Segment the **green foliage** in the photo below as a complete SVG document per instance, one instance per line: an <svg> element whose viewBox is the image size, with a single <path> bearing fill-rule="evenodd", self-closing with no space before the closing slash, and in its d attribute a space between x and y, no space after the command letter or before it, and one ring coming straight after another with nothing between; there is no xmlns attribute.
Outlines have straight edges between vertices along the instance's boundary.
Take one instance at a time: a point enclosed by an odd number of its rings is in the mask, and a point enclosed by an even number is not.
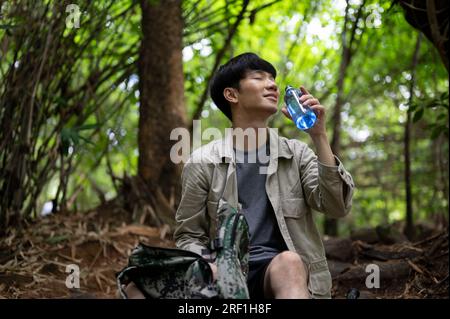
<svg viewBox="0 0 450 319"><path fill-rule="evenodd" d="M341 131L341 159L354 178L357 189L353 203L353 214L340 226L344 232L351 228L403 220L405 211L403 140L407 111L412 117L411 146L413 207L416 218L425 219L437 214L448 214L448 75L431 43L423 38L416 70L412 101L409 106L412 75L412 58L418 33L404 19L403 12L389 1L366 1L363 8L361 21L356 27L351 60L344 79ZM73 162L68 185L68 197L81 189L71 209L87 210L100 202L95 189L100 188L108 199L118 194L111 176L136 175L138 161L137 138L139 119L139 97L137 64L141 35L141 12L135 0L82 2L81 29L64 29L61 35L61 52L71 59L52 75L56 80L47 87L39 87L37 101L46 105L38 112L46 120L33 137L36 141L34 159L38 168L45 168L47 160L39 161L37 150L42 146L60 148L65 160ZM255 0L250 2L247 12L221 62L243 52L253 51L274 64L278 71L277 82L282 92L287 84L297 86L304 85L326 108L330 141L334 123L331 116L336 103L339 69L342 59L345 1L324 0L318 1L285 1ZM188 117L192 117L198 107L217 56L242 5L240 0L187 0L182 3L185 23L183 45L185 100ZM22 30L26 23L22 16L13 17L6 15L0 26L0 76L3 80L27 52L21 52L19 45L32 43L33 37ZM208 97L201 113L202 129L212 126L222 130L231 124ZM279 128L283 135L310 143L309 138L279 112L270 121L271 126ZM38 200L38 207L53 199L60 181L59 168L65 164L58 161ZM356 17L361 1L350 1L348 29ZM39 32L45 33L50 24L41 22ZM351 38L346 36L345 43L349 46ZM98 84L91 93L93 80ZM65 15L59 12L58 18L65 19ZM3 12L10 10L4 5Z"/></svg>
<svg viewBox="0 0 450 319"><path fill-rule="evenodd" d="M79 145L81 140L89 144L96 145L89 140L81 135L80 134L81 131L95 129L101 126L98 124L87 124L76 127L70 128L63 128L60 133L61 145L61 150L63 155L67 156L69 151L69 146L75 146L75 147Z"/></svg>
<svg viewBox="0 0 450 319"><path fill-rule="evenodd" d="M449 95L448 91L436 95L438 97L423 97L413 102L407 111L413 114L413 122L415 123L421 120L426 112L432 119L427 126L427 130L431 132L430 138L433 139L437 138L440 134L444 134L448 139L448 132L449 128L448 124L449 100Z"/></svg>
<svg viewBox="0 0 450 319"><path fill-rule="evenodd" d="M405 121L408 110L408 90L410 86L412 72L411 68L417 33L404 19L403 12L390 1L367 1L363 13L364 18L355 33L359 42L353 46L354 54L345 79L341 131L341 158L345 166L353 175L357 189L353 203L353 214L340 225L342 231L347 231L351 228L399 221L405 218L405 204L403 142ZM331 116L336 100L336 86L341 58L344 2L330 1L298 2L282 1L243 21L230 49L222 61L244 52L253 51L274 64L278 70L277 83L282 91L287 84L303 85L319 98L328 111L329 140L331 139L333 122ZM440 163L448 166L448 98L442 92L448 92L448 75L440 60L434 47L423 39L417 68L413 102L423 106L422 116L414 115L416 121L412 127L412 182L414 218L425 219L436 214L447 214L448 204L445 193L448 188L448 168L439 168ZM195 51L191 59L185 61L187 106L190 113L196 108L195 102L202 88L198 88L204 81L195 82L195 78L212 67L214 52L218 51L224 39L224 34L213 34L208 37L212 53L205 57ZM279 128L283 135L310 143L309 136L295 129L294 125L279 112L271 119L271 125ZM214 126L222 128L230 124L209 100L204 109L202 127ZM355 15L360 2L351 2L351 16Z"/></svg>

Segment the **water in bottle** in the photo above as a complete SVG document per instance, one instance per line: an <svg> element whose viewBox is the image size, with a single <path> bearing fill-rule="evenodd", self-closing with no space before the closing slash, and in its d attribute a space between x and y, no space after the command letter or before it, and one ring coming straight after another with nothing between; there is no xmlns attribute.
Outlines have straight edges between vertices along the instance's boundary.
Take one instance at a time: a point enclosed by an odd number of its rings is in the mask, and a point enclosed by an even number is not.
<svg viewBox="0 0 450 319"><path fill-rule="evenodd" d="M300 90L288 85L285 91L285 95L284 99L286 104L287 109L293 120L296 126L301 130L305 130L311 128L315 123L317 118L315 113L308 107L303 105L299 100L303 93Z"/></svg>

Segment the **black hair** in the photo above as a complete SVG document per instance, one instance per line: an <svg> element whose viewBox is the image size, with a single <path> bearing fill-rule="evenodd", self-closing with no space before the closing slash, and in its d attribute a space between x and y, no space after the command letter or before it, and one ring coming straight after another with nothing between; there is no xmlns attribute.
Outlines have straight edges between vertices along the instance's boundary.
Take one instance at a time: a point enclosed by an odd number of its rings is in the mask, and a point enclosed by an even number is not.
<svg viewBox="0 0 450 319"><path fill-rule="evenodd" d="M230 87L238 89L240 80L244 78L247 71L251 70L268 72L276 79L276 70L272 64L261 58L257 55L253 53L244 53L230 59L226 64L220 66L216 72L211 82L210 89L210 94L213 101L222 112L232 121L232 116L230 104L225 98L223 93L225 88Z"/></svg>

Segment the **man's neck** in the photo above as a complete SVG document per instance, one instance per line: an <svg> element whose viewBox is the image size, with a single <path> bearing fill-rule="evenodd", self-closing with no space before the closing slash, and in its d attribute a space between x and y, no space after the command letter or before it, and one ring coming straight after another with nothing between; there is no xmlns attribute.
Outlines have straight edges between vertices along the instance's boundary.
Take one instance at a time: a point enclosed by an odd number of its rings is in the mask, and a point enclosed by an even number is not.
<svg viewBox="0 0 450 319"><path fill-rule="evenodd" d="M257 149L263 145L267 142L268 134L268 130L267 125L265 121L255 121L249 122L237 121L233 121L233 128L234 132L233 139L233 147L240 150L249 151Z"/></svg>

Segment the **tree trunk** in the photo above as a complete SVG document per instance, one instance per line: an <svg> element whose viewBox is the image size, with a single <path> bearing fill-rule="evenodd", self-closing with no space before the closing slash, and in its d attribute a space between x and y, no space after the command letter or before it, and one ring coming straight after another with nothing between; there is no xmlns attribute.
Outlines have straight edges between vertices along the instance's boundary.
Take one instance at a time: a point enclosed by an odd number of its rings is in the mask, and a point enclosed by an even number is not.
<svg viewBox="0 0 450 319"><path fill-rule="evenodd" d="M170 133L173 128L186 126L186 118L184 100L184 92L182 58L182 32L183 26L181 4L181 0L152 1L141 0L142 18L142 40L139 58L139 71L140 111L138 141L139 152L138 169L138 174L152 194L158 187L167 198L180 194L179 186L180 166L173 163L170 158L170 149L175 141L170 141Z"/></svg>
<svg viewBox="0 0 450 319"><path fill-rule="evenodd" d="M411 164L410 155L410 142L411 120L411 114L407 111L407 117L405 122L404 133L404 153L405 165L404 169L406 204L406 218L405 235L410 239L412 238L414 229L413 228L413 213L412 209L411 186L411 175L410 162Z"/></svg>
<svg viewBox="0 0 450 319"><path fill-rule="evenodd" d="M405 20L411 25L423 33L436 48L444 65L448 72L449 68L448 49L448 10L450 6L448 0L430 0L426 1L408 0L399 0L393 2L398 4L403 8L405 15Z"/></svg>
<svg viewBox="0 0 450 319"><path fill-rule="evenodd" d="M405 180L406 206L406 224L404 232L408 239L412 240L415 234L414 230L413 217L412 201L411 186L411 169L410 148L411 122L411 113L407 111L407 118L405 123L404 142L404 150L405 168L404 172ZM410 107L413 101L415 81L416 66L417 66L421 40L421 35L419 34L417 38L415 49L413 54L412 65L412 75L410 88L409 93L409 99L408 103Z"/></svg>

